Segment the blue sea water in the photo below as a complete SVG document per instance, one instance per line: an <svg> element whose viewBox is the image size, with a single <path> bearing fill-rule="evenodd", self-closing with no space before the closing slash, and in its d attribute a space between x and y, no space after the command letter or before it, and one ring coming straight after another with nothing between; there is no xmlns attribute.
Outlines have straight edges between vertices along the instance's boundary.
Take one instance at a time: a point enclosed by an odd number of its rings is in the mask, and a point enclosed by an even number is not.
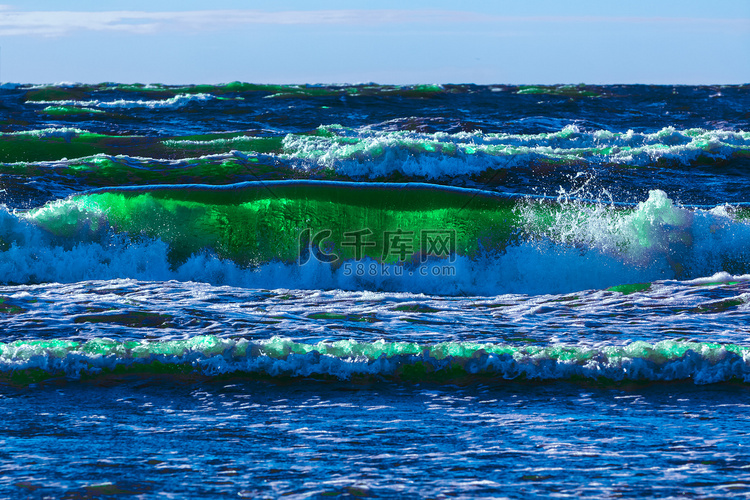
<svg viewBox="0 0 750 500"><path fill-rule="evenodd" d="M750 390L750 89L746 86L512 86L256 85L236 82L224 85L4 85L0 90L0 492L2 498L322 498L733 497L750 495Z"/></svg>

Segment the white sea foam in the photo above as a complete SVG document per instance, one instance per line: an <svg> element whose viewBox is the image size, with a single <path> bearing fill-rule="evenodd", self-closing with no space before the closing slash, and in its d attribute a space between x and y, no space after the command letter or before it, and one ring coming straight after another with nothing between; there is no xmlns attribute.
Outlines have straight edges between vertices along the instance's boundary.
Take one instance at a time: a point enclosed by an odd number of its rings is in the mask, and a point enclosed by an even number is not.
<svg viewBox="0 0 750 500"><path fill-rule="evenodd" d="M119 99L113 101L91 100L69 100L47 101L34 101L35 104L51 106L76 106L103 109L151 108L149 109L168 108L173 109L183 107L194 102L203 102L215 99L214 95L202 93L196 94L180 94L168 99L134 100Z"/></svg>
<svg viewBox="0 0 750 500"><path fill-rule="evenodd" d="M79 377L83 375L95 375L121 368L145 368L158 362L157 373L165 366L181 366L196 374L214 376L240 372L275 377L303 377L330 376L343 380L359 377L423 379L480 376L503 380L525 379L534 380L567 380L576 378L615 381L660 381L691 380L699 385L733 380L750 381L750 350L744 347L679 341L664 341L654 344L636 342L621 346L582 347L561 344L544 347L516 347L507 345L448 342L437 344L344 341L303 344L277 337L264 341L235 340L210 336L201 336L181 341L147 341L124 343L102 338L83 343L61 339L53 341L19 341L0 345L0 373L42 370L53 376Z"/></svg>
<svg viewBox="0 0 750 500"><path fill-rule="evenodd" d="M510 168L535 162L609 164L645 166L661 161L686 165L700 158L719 160L739 154L750 154L750 133L699 129L678 130L668 127L654 133L617 133L606 131L582 132L573 124L556 133L530 134L486 134L479 132L450 134L446 133L384 132L363 128L355 130L334 126L324 127L322 134L313 136L292 134L286 136L283 142L284 157L303 160L305 169L328 168L346 175L376 178L396 173L433 179L437 178L478 173L489 168Z"/></svg>

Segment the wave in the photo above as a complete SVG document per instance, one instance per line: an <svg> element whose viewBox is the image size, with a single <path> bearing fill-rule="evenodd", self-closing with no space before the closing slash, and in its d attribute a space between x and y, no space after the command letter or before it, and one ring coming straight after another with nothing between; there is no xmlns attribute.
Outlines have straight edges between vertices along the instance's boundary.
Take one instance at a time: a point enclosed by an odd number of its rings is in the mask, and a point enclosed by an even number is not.
<svg viewBox="0 0 750 500"><path fill-rule="evenodd" d="M671 168L720 165L732 160L750 158L750 132L696 129L679 130L669 127L653 133L619 133L602 130L582 131L575 125L568 125L559 132L538 134L506 134L474 132L445 133L419 133L407 131L383 131L371 126L354 129L331 124L306 133L258 136L259 131L227 132L178 137L122 136L94 133L76 128L53 128L1 134L3 150L0 160L9 163L83 158L100 154L158 159L193 158L211 154L231 155L246 161L257 161L257 155L266 155L288 163L292 168L306 172L330 172L350 178L387 178L398 174L408 178L433 180L477 175L489 170L545 166L549 168L572 166L614 166ZM60 102L44 109L53 114L89 114L102 110L88 103L76 101L77 107ZM163 105L193 102L164 100Z"/></svg>
<svg viewBox="0 0 750 500"><path fill-rule="evenodd" d="M407 291L444 295L518 293L557 293L668 279L691 280L723 271L738 275L750 273L750 227L747 210L729 206L706 209L677 206L663 191L653 190L648 199L632 207L572 200L531 199L518 196L427 184L396 184L306 181L252 182L227 186L188 185L103 189L59 200L28 211L0 211L0 274L6 284L122 278L195 281L251 287Z"/></svg>
<svg viewBox="0 0 750 500"><path fill-rule="evenodd" d="M144 375L173 374L215 377L233 374L275 379L294 378L317 378L343 380L395 380L405 382L431 381L453 383L470 381L537 380L587 380L608 383L666 381L692 381L698 385L731 381L750 382L750 348L737 345L665 340L654 344L640 341L625 345L585 346L566 345L520 346L466 342L447 342L435 344L378 341L372 342L343 341L308 344L277 337L262 341L200 336L185 340L163 341L118 341L102 338L81 342L70 340L23 340L0 345L0 381L24 385L56 377L87 378L132 373Z"/></svg>
<svg viewBox="0 0 750 500"><path fill-rule="evenodd" d="M224 154L225 158L246 163L256 163L258 154L276 154L281 152L282 137L255 137L239 133L218 133L183 137L178 140L136 135L115 135L92 132L73 127L61 127L4 133L0 134L2 173L12 173L20 167L54 166L61 170L68 169L70 174L85 172L90 175L97 173L99 162L108 157L116 159L145 170L149 169L154 162L170 162L176 159L200 160L203 156ZM233 151L241 147L252 150L256 153L252 159L245 155L233 155ZM100 176L104 181L107 177L107 172L100 172ZM58 109L59 113L68 113L68 108ZM75 113L89 113L76 107Z"/></svg>
<svg viewBox="0 0 750 500"><path fill-rule="evenodd" d="M27 101L49 100L50 95L58 97L67 95L72 97L100 92L116 92L140 94L168 95L206 93L218 95L242 93L255 93L276 98L294 97L301 98L310 97L370 96L426 98L454 94L498 94L538 96L558 96L567 100L579 98L593 98L616 99L626 95L633 95L647 101L654 96L663 99L668 96L673 98L676 93L693 96L698 98L715 97L731 92L742 93L747 85L687 86L595 85L501 85L447 84L388 85L373 83L329 84L258 84L235 81L221 84L168 85L157 83L144 84L138 83L129 84L113 83L90 84L67 82L37 85L6 83L3 88L25 90Z"/></svg>
<svg viewBox="0 0 750 500"><path fill-rule="evenodd" d="M116 84L112 83L88 84L65 82L43 85L6 84L9 88L26 90L26 101L35 102L68 96L72 99L100 92L117 92L165 96L184 94L204 94L219 95L243 93L258 93L270 98L306 97L353 96L415 97L420 98L442 94L459 93L470 93L490 91L525 91L526 87L503 86L451 85L424 84L412 85L382 85L373 83L329 85L315 84L255 84L235 81L223 84L166 85L157 83L149 84ZM592 89L576 89L567 86L561 91L554 87L533 87L540 93L559 93L572 96L578 94L584 95Z"/></svg>
<svg viewBox="0 0 750 500"><path fill-rule="evenodd" d="M2 147L0 154L0 159L3 163L2 167L5 172L11 173L14 167L26 167L29 162L60 161L70 159L90 157L107 152L111 150L115 151L123 146L138 149L155 141L148 138L137 136L119 136L97 133L73 127L64 127L56 128L48 128L0 134L0 143Z"/></svg>
<svg viewBox="0 0 750 500"><path fill-rule="evenodd" d="M196 94L179 94L173 97L162 99L136 100L120 99L110 101L94 100L59 100L47 101L43 100L33 101L36 104L59 107L66 106L74 106L82 108L107 109L134 109L138 108L157 109L175 109L184 107L192 103L202 103L216 98L210 94L198 93Z"/></svg>
<svg viewBox="0 0 750 500"><path fill-rule="evenodd" d="M41 111L44 113L51 116L75 116L82 115L101 114L105 112L99 109L76 106L61 105L63 106L48 106Z"/></svg>
<svg viewBox="0 0 750 500"><path fill-rule="evenodd" d="M0 164L0 174L3 178L2 186L6 193L27 192L31 189L44 187L61 198L75 192L98 187L173 184L230 184L249 181L278 180L311 177L267 157L245 158L230 154L213 154L185 159L158 160L124 155L113 156L101 154L85 158L70 160L8 163ZM18 202L20 197L11 196L6 196L7 204ZM47 198L38 200L37 205L47 202Z"/></svg>
<svg viewBox="0 0 750 500"><path fill-rule="evenodd" d="M289 134L283 140L283 157L305 160L304 167L310 169L331 169L351 177L386 177L394 173L429 179L477 174L491 168L510 168L540 163L555 165L590 165L667 166L713 163L737 157L750 157L750 133L699 129L679 130L669 127L653 133L594 131L581 131L576 125L569 125L559 132L538 134L506 134L473 132L421 134L412 132L386 132L371 130L366 127L354 130L338 126L323 127L314 135Z"/></svg>

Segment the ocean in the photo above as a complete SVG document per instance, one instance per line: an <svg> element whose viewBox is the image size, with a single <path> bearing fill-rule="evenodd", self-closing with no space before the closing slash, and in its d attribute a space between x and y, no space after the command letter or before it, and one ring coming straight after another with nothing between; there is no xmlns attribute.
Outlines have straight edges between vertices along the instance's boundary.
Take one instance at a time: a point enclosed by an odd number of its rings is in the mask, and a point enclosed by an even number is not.
<svg viewBox="0 0 750 500"><path fill-rule="evenodd" d="M4 498L602 498L716 498L750 495L750 86L260 85L236 82L222 85L63 84L37 85L4 84L0 89L0 495Z"/></svg>

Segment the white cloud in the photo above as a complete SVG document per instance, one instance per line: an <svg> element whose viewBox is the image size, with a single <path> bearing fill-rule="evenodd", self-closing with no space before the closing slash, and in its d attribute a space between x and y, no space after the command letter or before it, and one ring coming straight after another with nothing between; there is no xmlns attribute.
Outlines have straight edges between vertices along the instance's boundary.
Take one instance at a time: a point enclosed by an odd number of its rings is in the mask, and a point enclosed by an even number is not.
<svg viewBox="0 0 750 500"><path fill-rule="evenodd" d="M213 30L235 25L269 24L276 25L372 25L408 23L432 24L483 23L622 23L690 24L695 26L732 28L748 30L748 19L629 18L605 17L502 17L470 12L399 10L334 10L273 12L250 10L219 10L167 12L121 11L87 12L69 11L17 11L6 5L0 5L0 36L34 35L39 36L60 36L77 31L108 31L140 34L155 33L166 29L189 30Z"/></svg>
<svg viewBox="0 0 750 500"><path fill-rule="evenodd" d="M123 31L141 34L167 29L220 29L225 26L259 24L289 25L312 24L322 25L339 24L343 25L360 24L390 24L404 22L443 22L455 20L456 13L428 11L391 11L335 10L268 12L248 10L231 10L168 12L120 11L92 12L58 11L8 11L0 8L0 36L29 35L59 36L75 31L85 30L94 31ZM457 14L467 20L481 16Z"/></svg>

